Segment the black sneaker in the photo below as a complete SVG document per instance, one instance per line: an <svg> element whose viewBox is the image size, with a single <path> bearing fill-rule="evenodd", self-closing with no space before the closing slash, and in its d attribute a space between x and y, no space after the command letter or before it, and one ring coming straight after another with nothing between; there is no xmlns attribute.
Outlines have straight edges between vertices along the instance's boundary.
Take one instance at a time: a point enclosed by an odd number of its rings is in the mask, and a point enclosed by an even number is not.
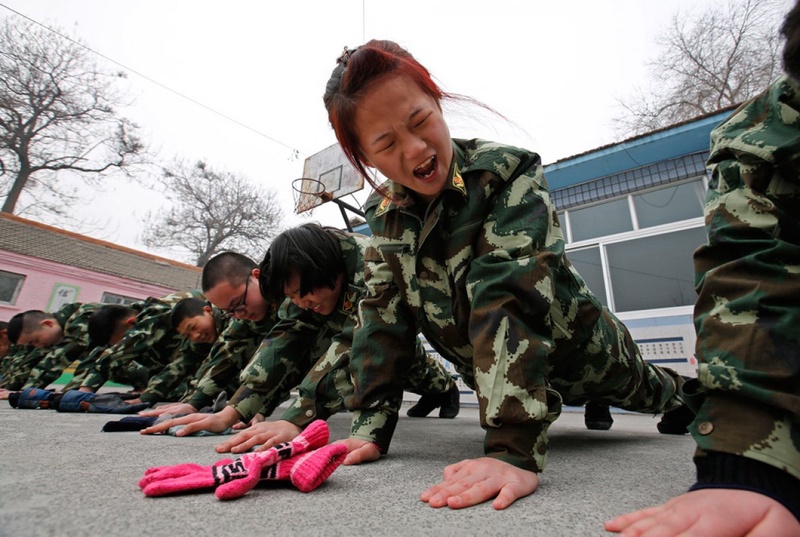
<svg viewBox="0 0 800 537"><path fill-rule="evenodd" d="M460 393L458 387L455 383L446 395L447 396L440 408L439 417L445 419L453 419L459 414L460 408Z"/></svg>
<svg viewBox="0 0 800 537"><path fill-rule="evenodd" d="M610 414L609 405L602 403L589 401L585 406L585 424L588 430L609 430L613 423L613 419Z"/></svg>
<svg viewBox="0 0 800 537"><path fill-rule="evenodd" d="M688 427L695 418L695 414L690 410L688 406L684 404L677 408L664 413L657 425L658 431L662 434L684 435L688 433Z"/></svg>

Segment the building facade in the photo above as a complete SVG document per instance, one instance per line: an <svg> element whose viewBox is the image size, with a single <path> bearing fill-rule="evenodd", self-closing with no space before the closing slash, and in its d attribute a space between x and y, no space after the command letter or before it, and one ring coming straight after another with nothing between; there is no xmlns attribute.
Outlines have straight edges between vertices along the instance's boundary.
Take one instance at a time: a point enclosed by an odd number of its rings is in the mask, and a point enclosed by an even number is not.
<svg viewBox="0 0 800 537"><path fill-rule="evenodd" d="M200 286L200 268L148 254L52 227L9 214L0 213L0 320L7 321L16 314L31 309L54 311L64 304L74 302L127 303L153 296L162 296L180 290L196 289Z"/></svg>
<svg viewBox="0 0 800 537"><path fill-rule="evenodd" d="M696 376L695 337L692 315L696 295L694 287L693 252L706 241L702 209L709 180L705 164L709 154L709 136L712 129L727 118L731 109L723 111L598 149L545 166L545 174L553 194L567 242L567 256L599 299L627 325L647 361L675 369L685 375Z"/></svg>

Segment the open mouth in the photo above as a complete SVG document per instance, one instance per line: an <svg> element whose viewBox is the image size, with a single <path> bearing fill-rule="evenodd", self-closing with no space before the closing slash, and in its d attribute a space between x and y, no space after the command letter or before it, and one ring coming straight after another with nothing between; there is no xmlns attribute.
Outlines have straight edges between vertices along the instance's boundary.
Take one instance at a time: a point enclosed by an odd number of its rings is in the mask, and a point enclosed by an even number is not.
<svg viewBox="0 0 800 537"><path fill-rule="evenodd" d="M436 156L434 155L427 160L419 166L416 167L413 172L414 176L419 179L428 179L432 175L436 168Z"/></svg>

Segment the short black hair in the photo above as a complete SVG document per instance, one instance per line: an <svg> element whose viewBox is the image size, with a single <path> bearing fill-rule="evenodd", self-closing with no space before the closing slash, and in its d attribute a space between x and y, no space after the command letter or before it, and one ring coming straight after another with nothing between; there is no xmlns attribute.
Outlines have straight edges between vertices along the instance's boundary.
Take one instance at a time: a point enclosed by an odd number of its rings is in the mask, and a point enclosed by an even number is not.
<svg viewBox="0 0 800 537"><path fill-rule="evenodd" d="M12 343L16 344L20 336L24 333L30 333L35 331L40 321L51 318L55 318L53 314L47 313L41 310L29 310L19 313L13 316L8 323L7 334L9 339Z"/></svg>
<svg viewBox="0 0 800 537"><path fill-rule="evenodd" d="M300 279L300 291L301 296L315 289L325 287L333 289L339 276L345 272L346 268L339 240L334 229L325 227L315 223L308 223L287 230L275 237L261 265L260 282L262 293L266 292L279 302L278 297L283 297L285 285L291 277L298 275Z"/></svg>
<svg viewBox="0 0 800 537"><path fill-rule="evenodd" d="M101 307L90 316L88 323L88 332L92 346L104 346L108 345L113 334L119 325L124 322L129 318L137 315L137 311L129 306L118 304L109 304Z"/></svg>
<svg viewBox="0 0 800 537"><path fill-rule="evenodd" d="M189 297L178 302L174 307L170 315L169 322L172 329L177 330L177 328L183 320L203 315L204 313L204 308L208 303L195 297Z"/></svg>
<svg viewBox="0 0 800 537"><path fill-rule="evenodd" d="M783 63L785 71L793 78L797 81L800 81L800 1L795 4L793 9L787 14L780 30L781 33L786 40L783 51Z"/></svg>
<svg viewBox="0 0 800 537"><path fill-rule="evenodd" d="M222 252L209 260L204 266L202 272L201 281L202 291L207 292L221 282L226 281L233 285L239 285L245 282L253 269L257 268L257 264L251 259L241 254L234 252Z"/></svg>

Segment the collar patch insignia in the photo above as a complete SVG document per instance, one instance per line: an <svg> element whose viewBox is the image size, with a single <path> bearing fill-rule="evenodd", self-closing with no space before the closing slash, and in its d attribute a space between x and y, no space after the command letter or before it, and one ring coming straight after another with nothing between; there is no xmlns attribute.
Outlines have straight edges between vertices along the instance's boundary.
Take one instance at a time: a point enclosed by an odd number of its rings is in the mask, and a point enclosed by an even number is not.
<svg viewBox="0 0 800 537"><path fill-rule="evenodd" d="M376 211L376 216L379 216L386 212L388 208L392 201L388 198L382 198L382 199Z"/></svg>
<svg viewBox="0 0 800 537"><path fill-rule="evenodd" d="M355 312L357 308L357 299L356 292L352 291L346 291L344 295L342 306L342 311L348 314L351 314Z"/></svg>
<svg viewBox="0 0 800 537"><path fill-rule="evenodd" d="M457 164L455 167L451 185L465 196L467 193L466 186L464 181L461 175Z"/></svg>

